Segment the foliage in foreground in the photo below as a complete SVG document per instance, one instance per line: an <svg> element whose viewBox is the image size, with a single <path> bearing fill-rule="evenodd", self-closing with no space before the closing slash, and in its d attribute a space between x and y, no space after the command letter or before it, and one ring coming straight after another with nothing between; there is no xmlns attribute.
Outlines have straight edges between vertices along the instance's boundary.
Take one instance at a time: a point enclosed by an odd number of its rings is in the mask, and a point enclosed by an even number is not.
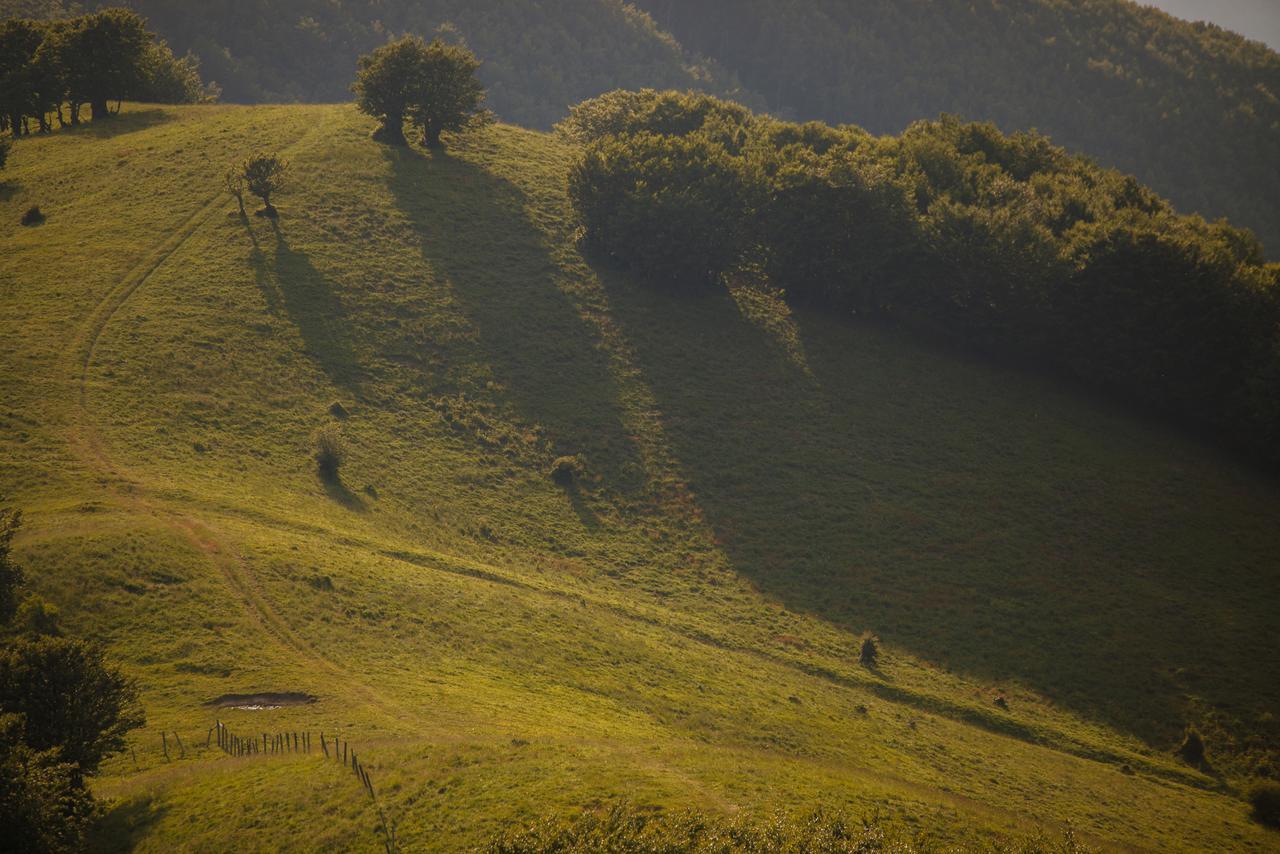
<svg viewBox="0 0 1280 854"><path fill-rule="evenodd" d="M95 814L95 801L84 779L95 774L104 758L123 749L125 733L144 724L135 684L105 662L100 648L83 640L63 638L41 633L58 631L50 619L27 620L8 626L24 575L10 560L11 543L22 519L17 512L0 511L0 636L5 640L0 646L0 841L14 850L36 852L81 851L87 827ZM37 611L48 617L39 601L25 613Z"/></svg>
<svg viewBox="0 0 1280 854"><path fill-rule="evenodd" d="M1178 213L1136 180L1067 153L1037 134L1002 135L994 126L951 119L916 123L900 136L876 138L858 128L780 122L704 96L648 91L608 95L574 108L560 131L584 146L570 177L570 195L590 241L604 253L656 282L701 288L731 273L757 268L792 301L891 321L983 350L1016 355L1204 427L1275 465L1280 460L1280 266L1264 264L1261 247L1249 232Z"/></svg>
<svg viewBox="0 0 1280 854"><path fill-rule="evenodd" d="M816 811L800 818L779 814L768 817L745 815L729 818L691 810L673 813L648 811L622 803L569 818L551 816L529 827L504 834L489 845L488 854L574 854L578 852L644 852L648 854L733 854L738 851L771 854L802 852L809 854L862 854L867 851L889 854L914 854L937 849L926 841L912 838L878 818L853 819L838 812ZM1010 854L1084 854L1087 850L1068 829L1059 841L1052 841L1044 835L992 848Z"/></svg>

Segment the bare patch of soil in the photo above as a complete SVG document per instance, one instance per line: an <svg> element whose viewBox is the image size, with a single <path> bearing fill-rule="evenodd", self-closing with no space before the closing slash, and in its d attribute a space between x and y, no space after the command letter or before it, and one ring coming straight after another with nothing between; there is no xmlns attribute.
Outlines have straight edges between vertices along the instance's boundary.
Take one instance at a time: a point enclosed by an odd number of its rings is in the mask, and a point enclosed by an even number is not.
<svg viewBox="0 0 1280 854"><path fill-rule="evenodd" d="M226 694L206 703L206 707L246 710L271 710L283 707L308 705L317 702L318 698L312 695L298 692L266 692L251 694Z"/></svg>

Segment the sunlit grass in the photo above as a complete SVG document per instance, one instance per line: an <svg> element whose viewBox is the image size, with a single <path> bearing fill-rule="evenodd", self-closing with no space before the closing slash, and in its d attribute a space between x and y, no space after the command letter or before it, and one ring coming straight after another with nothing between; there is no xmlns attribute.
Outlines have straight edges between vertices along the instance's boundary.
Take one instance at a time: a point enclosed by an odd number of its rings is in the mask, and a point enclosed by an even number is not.
<svg viewBox="0 0 1280 854"><path fill-rule="evenodd" d="M62 609L67 630L103 639L142 684L150 723L98 785L117 804L103 838L151 849L378 847L375 813L358 786L316 757L235 759L197 748L184 761L164 761L161 731L201 744L215 716L242 730L326 730L357 743L407 849L477 845L508 824L623 796L642 804L733 812L830 806L888 815L939 839L969 841L1071 822L1092 842L1201 849L1265 847L1275 839L1250 821L1236 784L1274 752L1276 618L1279 491L1270 483L1175 432L1018 371L927 348L889 331L788 309L773 295L751 291L686 300L650 291L581 257L563 189L569 151L552 137L500 126L436 155L375 145L365 122L346 106L127 110L114 134L59 134L18 144L1 198L0 497L29 511L19 549L39 591ZM252 149L280 150L294 165L278 224L241 216L217 191L222 170ZM222 694L272 690L314 693L318 704L269 712L213 711L202 704ZM1205 730L1219 778L1183 766L1169 751L1188 720ZM317 476L312 436L325 425L341 431L349 451L337 481ZM558 456L581 455L584 475L568 490L548 476ZM886 653L876 671L857 663L864 632L879 634ZM38 229L16 224L34 202L50 216Z"/></svg>

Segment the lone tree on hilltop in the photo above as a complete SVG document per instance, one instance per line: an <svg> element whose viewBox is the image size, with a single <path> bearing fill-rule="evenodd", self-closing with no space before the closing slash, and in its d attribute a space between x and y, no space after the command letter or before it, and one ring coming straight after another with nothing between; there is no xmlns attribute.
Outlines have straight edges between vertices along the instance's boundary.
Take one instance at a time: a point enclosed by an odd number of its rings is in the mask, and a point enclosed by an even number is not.
<svg viewBox="0 0 1280 854"><path fill-rule="evenodd" d="M437 37L426 49L417 96L411 108L411 115L415 124L422 128L424 144L432 148L442 148L441 134L446 131L460 131L476 123L491 121L491 115L481 108L486 92L476 76L481 63L471 51L464 46L448 44Z"/></svg>
<svg viewBox="0 0 1280 854"><path fill-rule="evenodd" d="M481 63L467 47L449 44L438 38L428 44L416 36L407 36L381 47L360 59L357 78L352 87L360 110L382 121L374 139L393 144L405 145L404 125L407 120L422 130L424 144L434 149L442 146L441 134L447 131L458 131L490 119L489 113L481 108L486 92L475 75Z"/></svg>
<svg viewBox="0 0 1280 854"><path fill-rule="evenodd" d="M285 184L289 166L288 162L273 154L259 153L248 158L241 167L239 174L243 181L243 185L248 191L262 200L264 207L258 214L274 219L278 214L271 202L271 196L281 191ZM229 187L232 182L228 180Z"/></svg>
<svg viewBox="0 0 1280 854"><path fill-rule="evenodd" d="M381 125L374 135L374 139L391 144L406 145L403 125L415 100L422 75L427 46L420 37L406 36L398 40L384 45L359 58L357 79L352 86L360 110L380 120Z"/></svg>

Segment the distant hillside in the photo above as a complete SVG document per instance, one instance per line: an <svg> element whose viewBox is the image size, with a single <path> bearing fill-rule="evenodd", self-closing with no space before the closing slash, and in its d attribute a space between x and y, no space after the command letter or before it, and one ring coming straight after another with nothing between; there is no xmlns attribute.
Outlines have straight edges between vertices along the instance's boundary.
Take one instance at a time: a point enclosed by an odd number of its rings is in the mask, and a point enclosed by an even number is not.
<svg viewBox="0 0 1280 854"><path fill-rule="evenodd" d="M70 5L52 0L0 0L0 18L12 15L56 16L76 7L123 5L141 12L180 55L189 50L200 58L204 78L223 86L223 99L232 102L347 101L358 55L405 31L428 36L443 28L447 37L464 41L486 62L481 74L489 90L489 106L507 121L547 128L573 104L613 88L649 86L704 89L754 100L738 90L730 75L687 54L645 14L620 0L560 0L553 4L460 0L344 0L212 0L195 4L185 0L116 0Z"/></svg>
<svg viewBox="0 0 1280 854"><path fill-rule="evenodd" d="M773 0L638 0L636 5L647 10L685 46L733 68L745 85L763 94L771 107L799 118L855 123L875 132L897 132L916 119L950 111L969 119L993 121L1007 131L1036 128L1061 144L1140 177L1183 209L1254 229L1274 254L1280 241L1280 54L1216 27L1191 24L1123 0L806 0L784 3Z"/></svg>

